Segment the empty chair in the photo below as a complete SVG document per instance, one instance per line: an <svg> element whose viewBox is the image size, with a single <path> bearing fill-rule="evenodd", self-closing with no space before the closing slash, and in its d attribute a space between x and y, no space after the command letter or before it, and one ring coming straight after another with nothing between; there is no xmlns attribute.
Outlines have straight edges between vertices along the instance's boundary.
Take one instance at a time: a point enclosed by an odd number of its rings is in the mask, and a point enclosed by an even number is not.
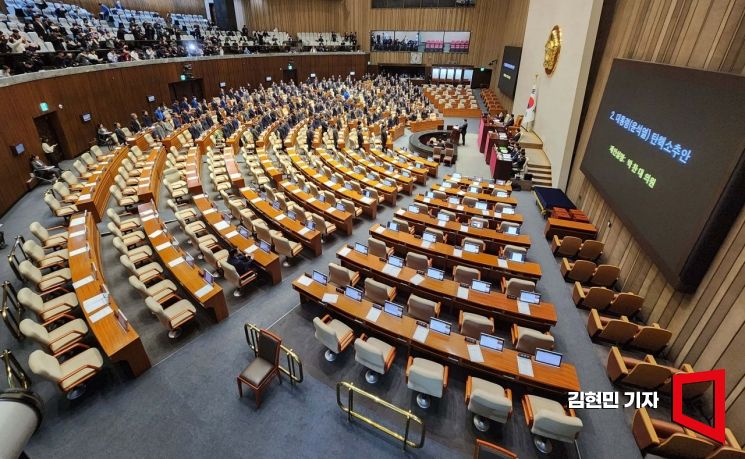
<svg viewBox="0 0 745 459"><path fill-rule="evenodd" d="M20 331L24 336L32 339L56 357L66 353L70 350L85 337L88 332L88 328L84 320L79 318L65 323L51 330L47 330L44 325L27 318L22 320L19 326Z"/></svg>
<svg viewBox="0 0 745 459"><path fill-rule="evenodd" d="M531 354L535 354L536 349L538 348L550 350L554 348L554 337L548 332L542 332L526 327L524 327L513 324L511 328L511 339L513 344L518 351Z"/></svg>
<svg viewBox="0 0 745 459"><path fill-rule="evenodd" d="M225 262L221 262L221 267L225 278L230 284L234 286L233 296L238 297L242 296L242 289L247 285L253 282L257 277L257 273L253 270L247 271L241 275L238 272L234 266L226 260Z"/></svg>
<svg viewBox="0 0 745 459"><path fill-rule="evenodd" d="M405 233L413 234L415 230L414 226L409 224L407 221L394 217L393 216L392 220L397 226L398 231L407 232Z"/></svg>
<svg viewBox="0 0 745 459"><path fill-rule="evenodd" d="M129 211L131 207L139 202L139 197L135 195L133 196L124 196L119 188L115 185L111 185L110 192L113 196L119 207L122 207Z"/></svg>
<svg viewBox="0 0 745 459"><path fill-rule="evenodd" d="M283 266L288 267L290 266L290 260L299 255L302 251L302 245L298 243L281 236L272 236L273 245L278 254L285 257L283 264Z"/></svg>
<svg viewBox="0 0 745 459"><path fill-rule="evenodd" d="M481 333L492 334L494 333L494 318L488 317L468 312L461 311L459 313L459 317L458 322L460 330L460 334L466 336L476 339L480 338Z"/></svg>
<svg viewBox="0 0 745 459"><path fill-rule="evenodd" d="M480 280L480 271L474 268L457 265L453 269L453 277L454 281L462 285L470 286L473 280Z"/></svg>
<svg viewBox="0 0 745 459"><path fill-rule="evenodd" d="M407 315L408 315L418 320L429 322L430 317L439 317L441 305L440 303L411 294L407 302Z"/></svg>
<svg viewBox="0 0 745 459"><path fill-rule="evenodd" d="M502 280L502 293L506 294L507 298L518 298L521 291L526 291L531 292L535 291L536 285L534 282L526 280L515 278L511 278L506 281L504 277Z"/></svg>
<svg viewBox="0 0 745 459"><path fill-rule="evenodd" d="M405 265L408 267L420 272L426 272L431 265L431 261L426 255L419 254L412 252L408 252L405 259Z"/></svg>
<svg viewBox="0 0 745 459"><path fill-rule="evenodd" d="M468 207L476 207L476 205L478 201L477 199L472 197L464 196L462 200L462 205Z"/></svg>
<svg viewBox="0 0 745 459"><path fill-rule="evenodd" d="M604 287L612 288L618 279L620 274L620 268L614 265L602 264L596 267L597 268L590 279L588 280L589 284Z"/></svg>
<svg viewBox="0 0 745 459"><path fill-rule="evenodd" d="M379 375L387 373L395 358L396 351L394 347L374 337L367 337L364 333L354 341L355 355L355 360L364 366L368 369L365 375L366 381L371 384L375 384L379 379Z"/></svg>
<svg viewBox="0 0 745 459"><path fill-rule="evenodd" d="M144 283L148 283L156 278L162 278L163 268L158 262L151 262L138 267L135 266L126 254L122 254L120 257L120 263L127 268L130 273L135 276Z"/></svg>
<svg viewBox="0 0 745 459"><path fill-rule="evenodd" d="M523 395L522 404L527 423L534 437L534 444L539 451L548 455L552 450L551 439L571 443L575 441L583 427L582 421L577 417L572 409L568 409L559 402L534 395Z"/></svg>
<svg viewBox="0 0 745 459"><path fill-rule="evenodd" d="M393 300L396 295L396 287L389 286L370 278L365 278L365 288L364 295L365 299L377 304L382 305L387 301Z"/></svg>
<svg viewBox="0 0 745 459"><path fill-rule="evenodd" d="M350 214L355 218L362 216L362 207L356 207L352 201L348 199L341 199L340 201L343 206L345 211Z"/></svg>
<svg viewBox="0 0 745 459"><path fill-rule="evenodd" d="M282 382L281 375L279 369L279 362L281 346L281 339L276 335L268 330L262 329L259 334L255 359L243 370L237 378L237 382L239 390L239 396L243 397L243 392L242 388L243 384L247 385L255 394L255 400L257 408L261 405L261 395L275 375L280 383Z"/></svg>
<svg viewBox="0 0 745 459"><path fill-rule="evenodd" d="M595 263L585 260L578 260L575 262L570 262L567 258L563 258L562 261L560 271L565 280L570 281L576 281L582 283L587 283L593 276L597 267Z"/></svg>
<svg viewBox="0 0 745 459"><path fill-rule="evenodd" d="M144 245L131 249L128 248L120 238L114 236L112 243L117 250L122 255L126 255L131 262L136 265L151 260L153 254L150 246Z"/></svg>
<svg viewBox="0 0 745 459"><path fill-rule="evenodd" d="M454 149L452 148L445 148L444 153L442 160L445 164L449 166L452 165L455 160L454 157Z"/></svg>
<svg viewBox="0 0 745 459"><path fill-rule="evenodd" d="M25 287L18 291L17 297L18 301L25 308L31 310L45 326L64 317L70 320L74 318L68 314L79 305L76 294L73 292L63 294L45 301L43 297L35 293L28 288Z"/></svg>
<svg viewBox="0 0 745 459"><path fill-rule="evenodd" d="M78 194L71 192L64 181L57 180L52 186L52 188L60 197L65 203L75 203L78 199Z"/></svg>
<svg viewBox="0 0 745 459"><path fill-rule="evenodd" d="M636 294L629 292L617 293L605 311L620 315L626 315L631 317L640 311L643 305L644 299Z"/></svg>
<svg viewBox="0 0 745 459"><path fill-rule="evenodd" d="M512 393L510 389L506 389L498 384L468 375L466 383L465 396L465 401L468 411L474 414L473 421L474 425L479 431L484 432L488 431L489 427L489 419L502 424L507 422L512 413Z"/></svg>
<svg viewBox="0 0 745 459"><path fill-rule="evenodd" d="M582 244L580 249L576 255L576 258L592 261L594 262L598 260L603 253L604 245L602 242L594 240L585 240Z"/></svg>
<svg viewBox="0 0 745 459"><path fill-rule="evenodd" d="M68 237L68 232L66 231L66 227L58 226L50 228L46 228L37 222L32 222L29 226L30 231L39 241L42 245L44 249L48 249L58 247L62 247L67 245ZM65 228L65 230L54 233L50 233L51 230L55 230Z"/></svg>
<svg viewBox="0 0 745 459"><path fill-rule="evenodd" d="M163 280L155 284L147 286L135 276L129 276L128 278L130 285L140 292L145 298L151 297L161 304L169 300L177 297L176 293L177 289L176 285L170 280Z"/></svg>
<svg viewBox="0 0 745 459"><path fill-rule="evenodd" d="M666 329L661 328L656 322L650 325L639 325L636 333L628 344L636 348L644 350L653 354L656 354L662 351L667 345L672 336L672 332Z"/></svg>
<svg viewBox="0 0 745 459"><path fill-rule="evenodd" d="M612 346L608 357L606 370L609 379L613 382L646 389L655 390L662 387L667 380L671 377L674 372L672 368L658 364L652 355L646 355L643 360L623 356L617 347Z"/></svg>
<svg viewBox="0 0 745 459"><path fill-rule="evenodd" d="M282 237L282 233L280 231L271 229L268 226L264 221L260 219L252 220L252 224L256 232L256 235L259 240L272 244L273 238L278 237Z"/></svg>
<svg viewBox="0 0 745 459"><path fill-rule="evenodd" d="M46 192L44 195L44 200L47 205L54 216L63 218L67 221L71 215L78 212L78 208L74 205L63 205L55 198L51 192Z"/></svg>
<svg viewBox="0 0 745 459"><path fill-rule="evenodd" d="M611 290L604 287L596 287L584 288L578 280L574 285L573 294L573 300L576 305L591 309L597 309L602 311L606 309L614 299L615 293Z"/></svg>
<svg viewBox="0 0 745 459"><path fill-rule="evenodd" d="M222 265L227 259L229 255L229 251L218 244L200 243L198 247L202 255L204 260L212 266L216 272L215 275L218 276L222 271Z"/></svg>
<svg viewBox="0 0 745 459"><path fill-rule="evenodd" d="M373 256L386 259L391 255L393 255L394 251L393 247L387 247L385 243L379 240L369 236L368 241L368 253Z"/></svg>
<svg viewBox="0 0 745 459"><path fill-rule="evenodd" d="M179 337L182 331L181 327L186 323L195 318L196 314L196 308L188 300L182 299L178 299L165 308L163 305L164 301L159 301L149 295L144 300L149 311L156 316L163 326L169 330L168 334L169 338L174 339Z"/></svg>
<svg viewBox="0 0 745 459"><path fill-rule="evenodd" d="M122 232L113 221L107 224L107 227L110 232L117 237L128 247L132 247L138 245L147 239L145 235L142 231L133 231L126 233Z"/></svg>
<svg viewBox="0 0 745 459"><path fill-rule="evenodd" d="M619 319L600 316L597 309L591 309L588 317L587 328L590 338L603 340L619 344L625 344L631 341L637 332L637 325L630 322L626 316L623 316Z"/></svg>
<svg viewBox="0 0 745 459"><path fill-rule="evenodd" d="M128 196L137 194L137 188L134 186L130 186L125 183L125 179L120 175L114 176L115 185L120 189L123 195Z"/></svg>
<svg viewBox="0 0 745 459"><path fill-rule="evenodd" d="M139 217L134 217L123 220L121 218L113 209L109 208L106 213L113 223L118 227L121 232L126 233L137 229L143 225Z"/></svg>
<svg viewBox="0 0 745 459"><path fill-rule="evenodd" d="M82 183L78 179L70 170L64 170L61 175L61 179L64 180L68 188L72 191L80 191L83 187Z"/></svg>
<svg viewBox="0 0 745 459"><path fill-rule="evenodd" d="M440 214L444 215L448 217L450 221L457 221L457 215L453 212L446 210L445 211L444 209L439 211L438 215Z"/></svg>
<svg viewBox="0 0 745 459"><path fill-rule="evenodd" d="M325 220L320 216L312 212L311 218L315 225L315 229L321 233L322 242L326 240L324 239L336 231L336 226L332 223Z"/></svg>
<svg viewBox="0 0 745 459"><path fill-rule="evenodd" d="M330 315L326 314L323 318L318 317L314 318L313 322L315 331L315 338L323 344L327 349L325 353L325 357L327 361L332 362L336 360L338 354L344 351L354 341L354 334L351 328L342 322L336 319L332 319Z"/></svg>
<svg viewBox="0 0 745 459"><path fill-rule="evenodd" d="M45 269L67 267L68 264L69 254L67 249L61 249L48 253L38 244L33 240L28 239L24 242L22 246L23 251L33 262L36 267L40 269Z"/></svg>
<svg viewBox="0 0 745 459"><path fill-rule="evenodd" d="M692 458L730 458L745 457L745 453L741 449L737 440L729 429L724 430L727 441L723 446L676 423L653 418L649 414L646 408L640 408L635 412L632 423L632 430L637 444L643 455L652 454L659 457Z"/></svg>
<svg viewBox="0 0 745 459"><path fill-rule="evenodd" d="M323 190L320 192L323 197L323 201L327 203L332 206L336 206L336 199L334 194L329 191L325 190Z"/></svg>
<svg viewBox="0 0 745 459"><path fill-rule="evenodd" d="M35 350L29 357L28 362L30 370L36 374L55 383L66 395L69 400L73 400L81 396L85 390L84 383L99 372L103 365L103 359L99 351L95 348L89 348L80 353L68 358L63 362L41 350Z"/></svg>
<svg viewBox="0 0 745 459"><path fill-rule="evenodd" d="M448 380L448 367L424 358L416 358L409 356L406 368L406 377L407 387L417 393L416 401L420 408L425 409L430 406L430 397L441 398L447 386Z"/></svg>
<svg viewBox="0 0 745 459"><path fill-rule="evenodd" d="M447 200L448 198L448 196L446 192L438 190L432 190L432 193L435 198L441 200Z"/></svg>
<svg viewBox="0 0 745 459"><path fill-rule="evenodd" d="M524 261L527 257L527 250L526 248L508 244L500 248L499 254L501 258L512 259L513 254L521 254Z"/></svg>
<svg viewBox="0 0 745 459"><path fill-rule="evenodd" d="M580 249L582 242L580 238L573 236L566 236L561 239L555 234L552 239L551 249L553 254L557 256L572 258L575 258Z"/></svg>
<svg viewBox="0 0 745 459"><path fill-rule="evenodd" d="M40 269L35 266L28 260L24 260L19 265L19 271L24 281L34 286L39 293L43 296L52 292L63 288L71 279L71 272L69 268L63 268L43 274Z"/></svg>
<svg viewBox="0 0 745 459"><path fill-rule="evenodd" d="M360 279L359 273L332 262L333 263L329 263L329 282L340 287L351 286L355 286Z"/></svg>
<svg viewBox="0 0 745 459"><path fill-rule="evenodd" d="M433 228L429 227L426 227L425 232L433 234L435 237L435 241L439 243L445 243L446 241L446 237L444 232L438 229Z"/></svg>
<svg viewBox="0 0 745 459"><path fill-rule="evenodd" d="M514 211L514 207L508 204L502 203L495 203L494 206L494 212L499 213L503 213L506 211L504 210Z"/></svg>

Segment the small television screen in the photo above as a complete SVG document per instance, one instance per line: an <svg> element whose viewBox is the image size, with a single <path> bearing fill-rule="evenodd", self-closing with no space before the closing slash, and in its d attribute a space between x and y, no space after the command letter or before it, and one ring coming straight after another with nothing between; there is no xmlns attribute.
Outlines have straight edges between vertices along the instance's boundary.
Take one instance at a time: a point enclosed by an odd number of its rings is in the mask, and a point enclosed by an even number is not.
<svg viewBox="0 0 745 459"><path fill-rule="evenodd" d="M84 113L80 115L81 121L84 123L90 122L92 119L92 115L89 113Z"/></svg>
<svg viewBox="0 0 745 459"><path fill-rule="evenodd" d="M328 279L326 275L317 271L314 270L312 274L312 279L317 282L323 285L326 285Z"/></svg>
<svg viewBox="0 0 745 459"><path fill-rule="evenodd" d="M498 86L501 92L511 98L514 98L520 64L522 49L521 47L505 46L503 53L503 57L499 75Z"/></svg>
<svg viewBox="0 0 745 459"><path fill-rule="evenodd" d="M497 351L502 351L504 347L504 341L503 339L489 334L481 333L480 337L479 344L483 347Z"/></svg>

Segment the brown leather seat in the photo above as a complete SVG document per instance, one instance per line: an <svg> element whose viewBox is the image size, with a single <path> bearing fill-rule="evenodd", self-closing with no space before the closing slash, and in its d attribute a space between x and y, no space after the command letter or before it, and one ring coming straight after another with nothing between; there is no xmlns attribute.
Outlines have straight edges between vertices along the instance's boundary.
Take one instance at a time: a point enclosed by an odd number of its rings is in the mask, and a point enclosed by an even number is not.
<svg viewBox="0 0 745 459"><path fill-rule="evenodd" d="M653 356L647 354L643 360L622 356L618 348L613 346L608 356L606 372L613 383L620 383L631 386L655 390L662 387L670 378L674 372L674 369L657 363Z"/></svg>
<svg viewBox="0 0 745 459"><path fill-rule="evenodd" d="M570 262L567 258L563 258L560 271L565 280L570 281L577 281L581 283L587 283L593 276L597 267L595 263L584 260L579 260L575 262Z"/></svg>
<svg viewBox="0 0 745 459"><path fill-rule="evenodd" d="M551 248L553 255L571 258L575 258L580 249L582 242L580 238L573 236L566 236L561 239L556 235L554 235L552 241Z"/></svg>
<svg viewBox="0 0 745 459"><path fill-rule="evenodd" d="M637 444L643 455L650 453L661 457L688 458L727 458L742 457L742 451L733 435L729 431L727 446L721 446L712 440L674 423L652 418L644 407L635 412L632 424L632 431ZM721 449L726 447L740 456L725 454L719 456L714 455Z"/></svg>

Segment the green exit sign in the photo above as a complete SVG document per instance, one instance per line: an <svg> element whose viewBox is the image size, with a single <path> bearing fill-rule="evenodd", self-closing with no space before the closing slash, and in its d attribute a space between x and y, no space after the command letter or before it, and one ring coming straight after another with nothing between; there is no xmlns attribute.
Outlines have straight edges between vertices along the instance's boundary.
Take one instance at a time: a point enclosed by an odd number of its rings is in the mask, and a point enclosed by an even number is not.
<svg viewBox="0 0 745 459"><path fill-rule="evenodd" d="M481 72L485 71L485 68L481 67L480 70Z"/></svg>
<svg viewBox="0 0 745 459"><path fill-rule="evenodd" d="M185 81L186 79L186 75L182 75L184 74L180 75L180 79L181 81Z"/></svg>
<svg viewBox="0 0 745 459"><path fill-rule="evenodd" d="M45 102L41 102L39 105L41 111L44 112L49 110L49 107L47 103Z"/></svg>

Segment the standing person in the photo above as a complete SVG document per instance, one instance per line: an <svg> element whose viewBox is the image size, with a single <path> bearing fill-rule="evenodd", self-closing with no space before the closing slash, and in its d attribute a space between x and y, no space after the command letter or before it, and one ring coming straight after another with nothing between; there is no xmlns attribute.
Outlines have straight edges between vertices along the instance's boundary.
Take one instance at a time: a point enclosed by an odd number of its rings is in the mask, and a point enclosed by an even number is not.
<svg viewBox="0 0 745 459"><path fill-rule="evenodd" d="M467 119L464 119L464 123L461 125L460 129L460 133L462 140L462 145L465 145L465 141L468 125Z"/></svg>
<svg viewBox="0 0 745 459"><path fill-rule="evenodd" d="M45 137L42 138L42 149L50 163L54 165L54 166L58 166L59 162L59 158L56 152L57 144L51 145L49 143L49 139Z"/></svg>

